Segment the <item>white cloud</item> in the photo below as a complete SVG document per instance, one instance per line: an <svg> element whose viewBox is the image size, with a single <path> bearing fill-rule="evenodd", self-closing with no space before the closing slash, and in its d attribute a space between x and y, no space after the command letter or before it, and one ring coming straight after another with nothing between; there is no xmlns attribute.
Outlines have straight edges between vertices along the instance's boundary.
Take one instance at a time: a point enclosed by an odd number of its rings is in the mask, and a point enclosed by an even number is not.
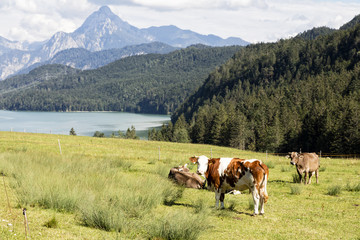
<svg viewBox="0 0 360 240"><path fill-rule="evenodd" d="M129 6L133 6L149 8L153 10L160 11L171 11L189 9L214 9L214 8L218 9L236 10L241 8L253 6L260 7L266 7L267 5L265 0L195 0L158 0L124 0L120 1L112 0L108 1L104 0L89 0L93 3L99 5L106 5Z"/></svg>
<svg viewBox="0 0 360 240"><path fill-rule="evenodd" d="M360 13L360 1L335 0L337 1L313 0L296 1L292 0L156 0L59 0L55 1L43 0L0 0L0 35L11 40L45 40L58 31L71 32L80 26L89 15L103 5L108 5L114 13L118 15L125 21L139 28L154 26L175 25L183 29L188 29L204 34L214 34L224 38L232 36L239 37L251 42L260 42L275 41L281 38L285 38L314 27L325 26L337 28L349 21L356 15Z"/></svg>

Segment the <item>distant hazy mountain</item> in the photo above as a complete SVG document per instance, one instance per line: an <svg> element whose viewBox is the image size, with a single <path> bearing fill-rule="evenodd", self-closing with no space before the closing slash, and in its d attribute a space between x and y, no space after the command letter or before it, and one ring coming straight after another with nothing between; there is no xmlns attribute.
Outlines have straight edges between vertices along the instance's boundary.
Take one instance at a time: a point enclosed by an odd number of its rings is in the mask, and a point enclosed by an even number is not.
<svg viewBox="0 0 360 240"><path fill-rule="evenodd" d="M163 42L173 46L179 47L183 47L191 45L200 43L201 44L212 46L222 46L239 45L244 46L250 43L245 41L240 38L236 38L232 37L231 38L223 39L215 35L202 35L192 31L188 30L183 30L175 26L171 25L170 26L152 27L143 30L143 32L147 33L150 39L154 41Z"/></svg>
<svg viewBox="0 0 360 240"><path fill-rule="evenodd" d="M83 48L73 48L67 49L57 53L54 57L46 61L34 64L29 67L22 70L17 73L19 74L24 74L40 66L48 64L60 64L70 66L82 70L93 69L103 66L119 59L130 56L146 54L153 53L165 54L178 49L169 45L163 43L157 42L151 42L153 43L148 43L124 47L120 49L112 49L92 52Z"/></svg>
<svg viewBox="0 0 360 240"><path fill-rule="evenodd" d="M203 35L187 30L180 29L174 26L160 27L152 27L145 29L140 29L135 27L124 21L112 12L108 7L104 6L97 11L91 14L79 28L72 33L58 32L52 36L49 40L44 42L30 43L13 42L4 38L0 38L0 80L29 67L34 64L46 61L54 57L58 52L69 49L78 48L82 48L92 52L113 49L119 49L126 46L154 42L161 42L176 47L186 47L190 45L199 43L212 46L243 45L249 44L240 38L233 38L223 39L214 35ZM136 52L128 55L139 54ZM158 49L153 52L159 52Z"/></svg>

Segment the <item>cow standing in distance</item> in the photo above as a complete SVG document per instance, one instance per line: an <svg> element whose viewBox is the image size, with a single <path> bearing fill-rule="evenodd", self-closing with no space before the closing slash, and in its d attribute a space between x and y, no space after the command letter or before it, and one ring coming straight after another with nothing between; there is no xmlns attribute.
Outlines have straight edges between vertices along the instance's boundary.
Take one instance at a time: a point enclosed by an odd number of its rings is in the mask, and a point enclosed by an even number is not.
<svg viewBox="0 0 360 240"><path fill-rule="evenodd" d="M296 166L297 172L299 176L300 180L300 184L302 180L302 174L305 173L304 178L304 184L310 184L312 175L315 173L316 179L316 183L318 183L318 179L320 164L319 158L317 154L315 153L304 153L290 152L289 155L291 164ZM307 175L309 175L308 178L308 182L306 182Z"/></svg>
<svg viewBox="0 0 360 240"><path fill-rule="evenodd" d="M208 185L208 189L215 191L216 207L219 208L219 199L221 204L221 208L224 208L224 200L226 192L233 189L241 191L249 189L252 193L254 204L254 211L253 215L259 215L259 205L260 207L260 214L264 214L264 203L266 203L268 198L266 187L269 174L269 171L267 166L259 160L253 159L248 160L235 158L215 158L209 159L205 156L201 156L197 157L191 157L190 160L194 163L198 164L197 173L206 178Z"/></svg>
<svg viewBox="0 0 360 240"><path fill-rule="evenodd" d="M169 174L168 173L168 178L173 180L176 183L180 185L184 186L188 188L202 189L204 185L204 181L200 176L195 173L190 173L186 163L184 166L175 167L171 168Z"/></svg>

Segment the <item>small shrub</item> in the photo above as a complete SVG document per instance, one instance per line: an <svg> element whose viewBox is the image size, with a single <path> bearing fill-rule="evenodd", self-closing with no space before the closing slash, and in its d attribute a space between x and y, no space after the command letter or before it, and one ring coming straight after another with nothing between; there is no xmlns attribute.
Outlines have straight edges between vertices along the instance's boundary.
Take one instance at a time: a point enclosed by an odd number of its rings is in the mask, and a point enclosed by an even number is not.
<svg viewBox="0 0 360 240"><path fill-rule="evenodd" d="M105 136L105 134L99 131L96 131L93 136L94 137L104 138Z"/></svg>
<svg viewBox="0 0 360 240"><path fill-rule="evenodd" d="M293 195L300 195L302 190L302 188L298 185L292 185L294 186L290 186L290 193Z"/></svg>
<svg viewBox="0 0 360 240"><path fill-rule="evenodd" d="M341 192L341 186L337 185L333 186L332 186L328 188L328 190L327 195L334 196L336 196L340 194Z"/></svg>
<svg viewBox="0 0 360 240"><path fill-rule="evenodd" d="M58 224L56 219L55 216L52 218L43 225L44 226L48 228L57 228Z"/></svg>
<svg viewBox="0 0 360 240"><path fill-rule="evenodd" d="M300 179L299 175L296 173L295 173L292 175L293 183L300 183L301 182Z"/></svg>

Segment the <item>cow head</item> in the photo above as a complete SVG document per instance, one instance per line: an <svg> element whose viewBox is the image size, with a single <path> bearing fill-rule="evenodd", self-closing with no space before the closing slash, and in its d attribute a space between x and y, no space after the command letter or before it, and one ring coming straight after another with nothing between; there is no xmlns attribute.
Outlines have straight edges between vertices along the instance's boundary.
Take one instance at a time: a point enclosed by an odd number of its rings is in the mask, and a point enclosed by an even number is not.
<svg viewBox="0 0 360 240"><path fill-rule="evenodd" d="M289 152L290 162L290 164L295 165L298 163L299 159L299 154L296 152Z"/></svg>
<svg viewBox="0 0 360 240"><path fill-rule="evenodd" d="M208 160L209 160L206 156L202 155L203 156L198 156L190 157L190 161L194 162L193 163L198 165L197 168L197 174L202 175L200 176L206 177L205 174L208 168Z"/></svg>
<svg viewBox="0 0 360 240"><path fill-rule="evenodd" d="M186 163L185 165L177 167L178 170L181 171L185 172L189 172L189 168L188 170L187 165Z"/></svg>

